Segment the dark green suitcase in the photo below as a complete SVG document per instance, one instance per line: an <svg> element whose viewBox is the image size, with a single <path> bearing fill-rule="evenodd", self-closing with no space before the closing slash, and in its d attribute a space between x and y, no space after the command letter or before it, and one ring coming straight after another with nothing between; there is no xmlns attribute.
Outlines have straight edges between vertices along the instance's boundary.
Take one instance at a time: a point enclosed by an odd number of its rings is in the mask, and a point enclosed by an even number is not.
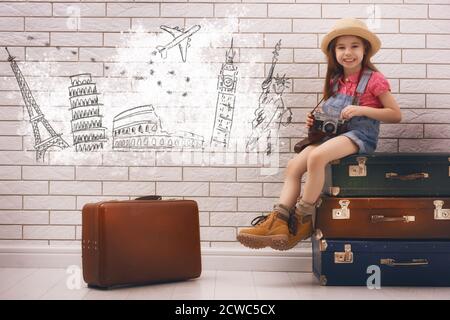
<svg viewBox="0 0 450 320"><path fill-rule="evenodd" d="M374 153L372 154L358 154L349 156L331 163L327 170L326 181L323 193L331 196L348 197L383 197L387 196L406 197L439 197L450 196L450 153Z"/></svg>

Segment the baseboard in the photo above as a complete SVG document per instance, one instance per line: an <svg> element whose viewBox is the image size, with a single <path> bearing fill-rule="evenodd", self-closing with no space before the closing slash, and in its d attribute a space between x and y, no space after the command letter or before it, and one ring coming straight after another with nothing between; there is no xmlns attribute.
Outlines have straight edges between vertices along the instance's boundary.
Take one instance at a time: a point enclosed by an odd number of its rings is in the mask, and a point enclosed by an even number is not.
<svg viewBox="0 0 450 320"><path fill-rule="evenodd" d="M310 249L303 248L286 251L277 251L269 249L252 250L244 248L202 248L202 268L205 270L225 270L266 271L307 272L311 272L312 258ZM0 249L0 267L8 267L15 268L19 267L30 268L66 268L73 265L81 266L81 249L74 246L2 246Z"/></svg>

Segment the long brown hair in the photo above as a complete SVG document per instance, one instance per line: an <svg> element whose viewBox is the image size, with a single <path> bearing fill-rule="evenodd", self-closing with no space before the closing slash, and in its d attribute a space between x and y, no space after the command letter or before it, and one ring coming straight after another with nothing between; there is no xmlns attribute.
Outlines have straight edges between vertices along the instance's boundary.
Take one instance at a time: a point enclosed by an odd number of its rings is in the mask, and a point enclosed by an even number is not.
<svg viewBox="0 0 450 320"><path fill-rule="evenodd" d="M328 47L327 54L327 70L323 93L325 100L333 96L333 89L334 81L341 77L344 73L343 67L337 62L335 50L336 46L337 38L334 38L330 43ZM362 62L362 69L368 68L374 71L378 71L376 67L372 63L369 58L367 53L370 52L371 48L370 42L365 39L357 37L362 40L364 47L364 54Z"/></svg>

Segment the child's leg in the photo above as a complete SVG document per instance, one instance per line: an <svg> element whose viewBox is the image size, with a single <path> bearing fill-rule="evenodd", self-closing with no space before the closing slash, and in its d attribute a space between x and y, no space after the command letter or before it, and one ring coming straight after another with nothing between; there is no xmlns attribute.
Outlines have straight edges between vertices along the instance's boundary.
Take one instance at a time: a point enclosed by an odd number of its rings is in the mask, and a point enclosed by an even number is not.
<svg viewBox="0 0 450 320"><path fill-rule="evenodd" d="M307 169L307 161L309 154L319 145L310 145L303 150L292 159L288 161L287 167L285 173L285 178L283 187L279 199L279 203L288 208L293 207L296 202L301 190L301 178Z"/></svg>
<svg viewBox="0 0 450 320"><path fill-rule="evenodd" d="M323 188L325 176L325 168L328 163L334 160L339 159L351 154L358 152L358 146L345 136L337 136L325 142L316 148L308 155L307 164L307 171L308 173L302 198L304 202L312 204L316 202Z"/></svg>

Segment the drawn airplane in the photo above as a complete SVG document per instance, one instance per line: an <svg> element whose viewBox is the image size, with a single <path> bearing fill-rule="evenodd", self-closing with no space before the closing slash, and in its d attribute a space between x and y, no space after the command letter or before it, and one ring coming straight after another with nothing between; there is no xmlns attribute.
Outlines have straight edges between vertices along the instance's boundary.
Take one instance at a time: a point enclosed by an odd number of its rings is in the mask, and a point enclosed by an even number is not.
<svg viewBox="0 0 450 320"><path fill-rule="evenodd" d="M190 37L202 27L199 25L195 25L186 31L177 27L172 28L164 25L160 26L160 28L169 33L175 38L172 41L164 46L157 46L156 49L161 55L164 60L167 56L167 51L177 45L179 47L181 55L183 62L186 62L187 48L189 47Z"/></svg>

